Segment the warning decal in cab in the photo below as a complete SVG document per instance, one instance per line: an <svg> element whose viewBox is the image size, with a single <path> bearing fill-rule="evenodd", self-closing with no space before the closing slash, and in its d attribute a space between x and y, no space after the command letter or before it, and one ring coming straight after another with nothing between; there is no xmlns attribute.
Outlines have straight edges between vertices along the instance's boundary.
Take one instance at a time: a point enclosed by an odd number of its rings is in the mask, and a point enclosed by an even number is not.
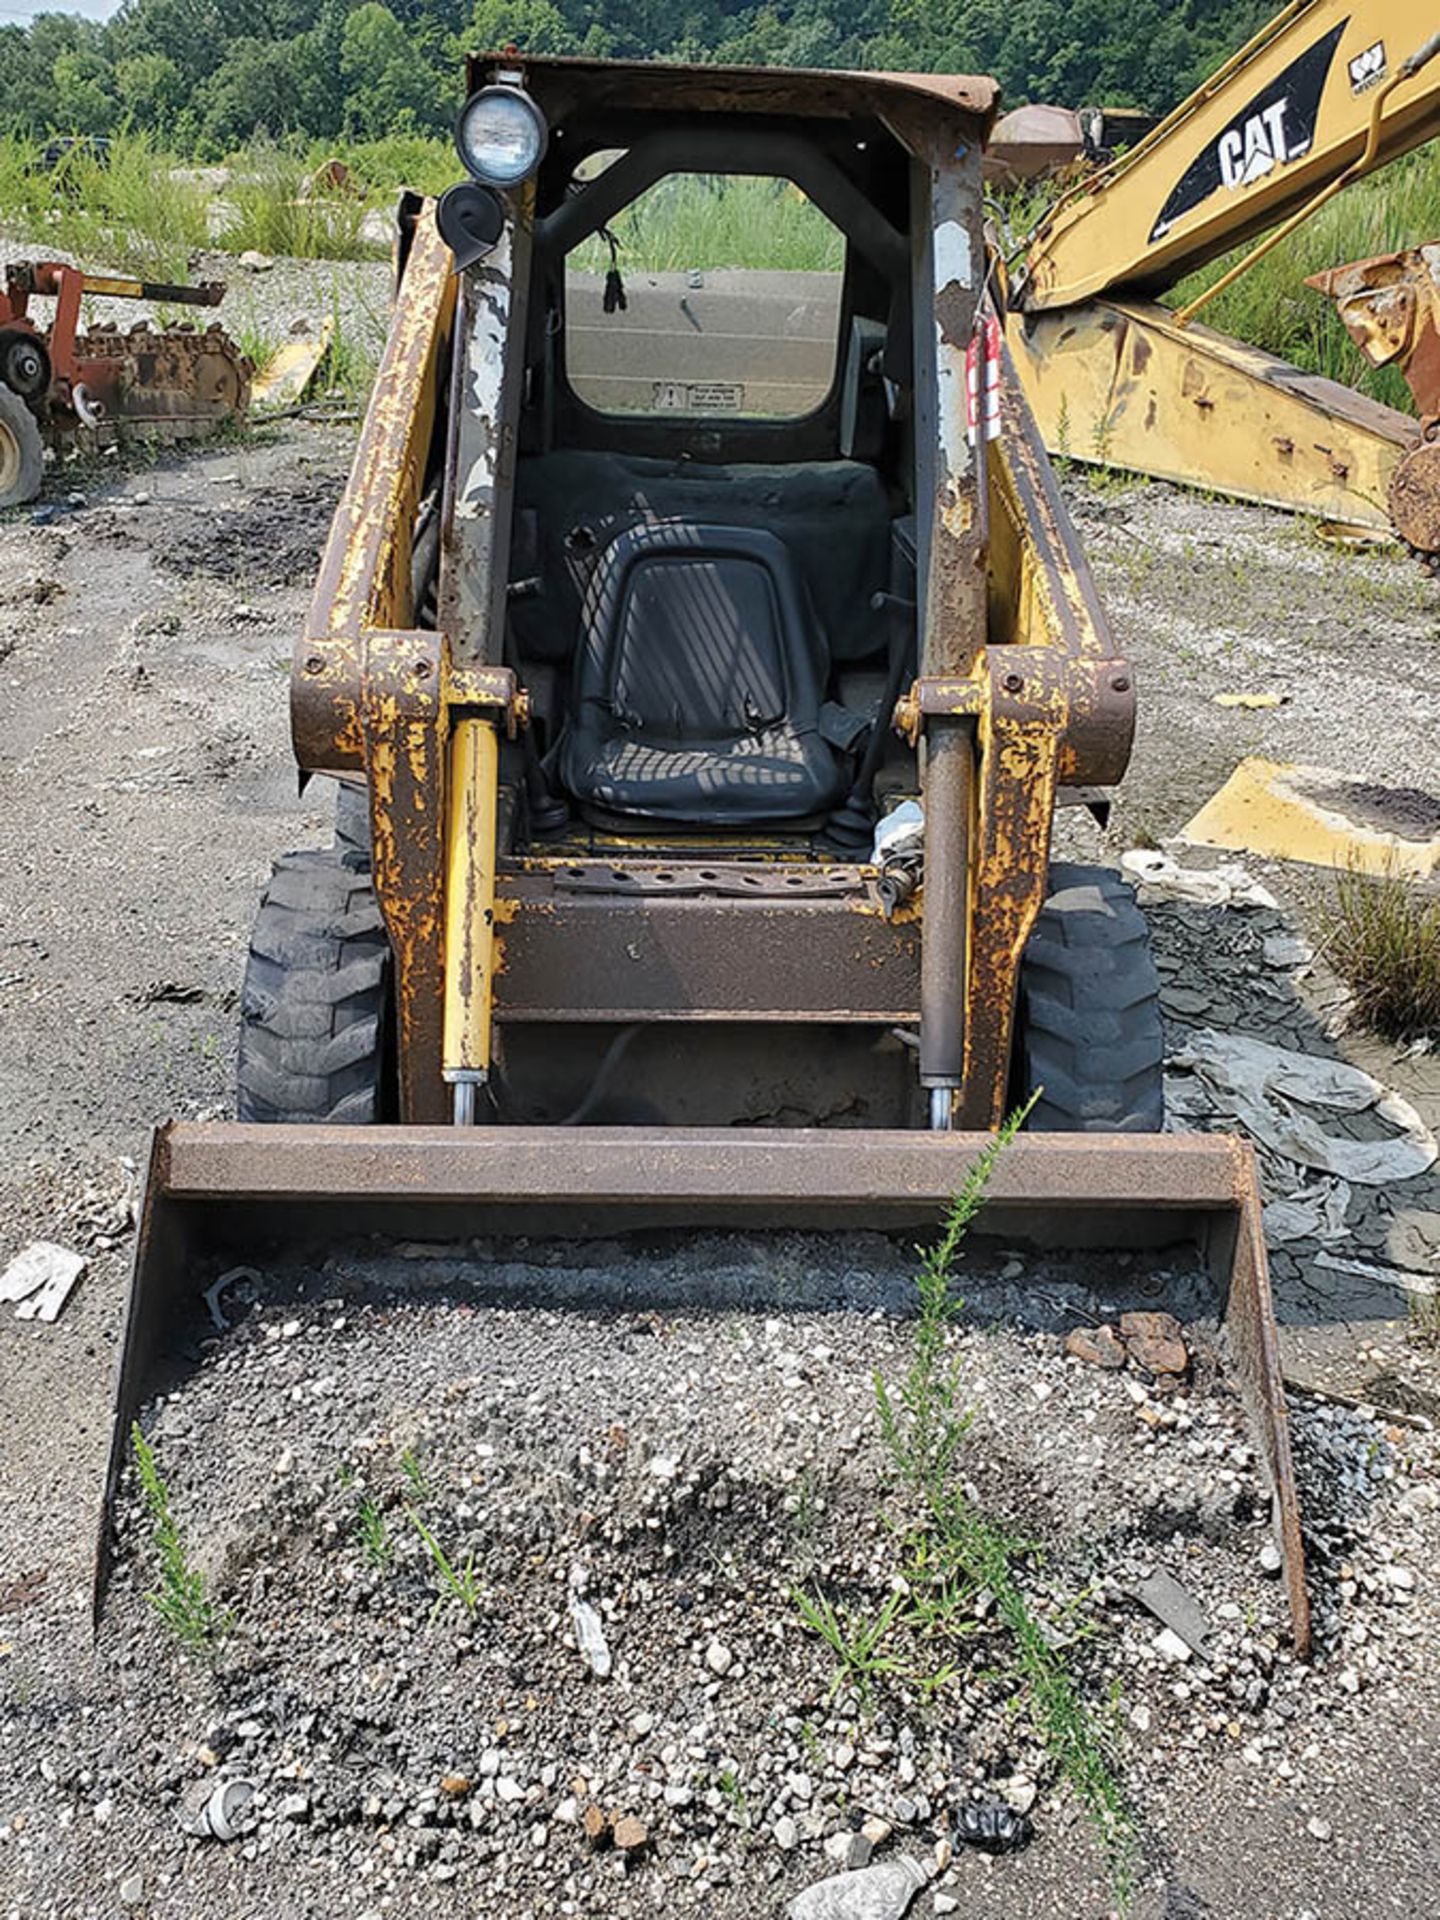
<svg viewBox="0 0 1440 1920"><path fill-rule="evenodd" d="M1191 164L1162 207L1148 238L1153 245L1177 223L1218 191L1236 191L1303 157L1312 148L1320 104L1345 22L1341 23L1310 47L1245 106Z"/></svg>
<svg viewBox="0 0 1440 1920"><path fill-rule="evenodd" d="M716 382L690 382L666 380L654 382L652 406L657 410L670 410L698 413L743 411L745 389L742 383Z"/></svg>

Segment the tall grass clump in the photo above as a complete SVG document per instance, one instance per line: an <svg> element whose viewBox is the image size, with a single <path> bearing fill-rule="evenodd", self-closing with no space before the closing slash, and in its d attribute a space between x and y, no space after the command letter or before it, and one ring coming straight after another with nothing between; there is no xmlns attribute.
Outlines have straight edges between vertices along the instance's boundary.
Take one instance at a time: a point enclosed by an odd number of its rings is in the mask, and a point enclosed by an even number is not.
<svg viewBox="0 0 1440 1920"><path fill-rule="evenodd" d="M62 156L52 169L41 166L37 144L10 136L0 142L0 218L16 237L53 252L73 256L81 266L131 273L139 277L185 283L190 277L190 257L209 243L210 191L146 133L135 131L114 135L103 154L81 144Z"/></svg>
<svg viewBox="0 0 1440 1920"><path fill-rule="evenodd" d="M333 157L341 160L352 172L354 179L372 207L387 208L403 187L436 197L465 176L450 141L418 134L394 134L383 139L336 146L317 145L311 152L309 164L314 167Z"/></svg>
<svg viewBox="0 0 1440 1920"><path fill-rule="evenodd" d="M225 195L231 213L222 235L222 245L236 253L254 250L272 256L312 259L348 260L382 256L384 249L368 240L363 229L368 209L363 194L310 193L306 186L318 162L298 148L259 143L235 158Z"/></svg>
<svg viewBox="0 0 1440 1920"><path fill-rule="evenodd" d="M616 216L610 227L618 244L620 269L650 271L753 268L838 272L843 264L844 239L819 210L791 181L767 177L678 174L667 176ZM581 271L602 272L611 264L605 237L595 234L571 255L570 264Z"/></svg>
<svg viewBox="0 0 1440 1920"><path fill-rule="evenodd" d="M1396 1041L1440 1034L1440 896L1398 871L1376 876L1352 870L1338 872L1326 910L1325 947L1330 960L1351 985L1357 1018L1377 1032Z"/></svg>

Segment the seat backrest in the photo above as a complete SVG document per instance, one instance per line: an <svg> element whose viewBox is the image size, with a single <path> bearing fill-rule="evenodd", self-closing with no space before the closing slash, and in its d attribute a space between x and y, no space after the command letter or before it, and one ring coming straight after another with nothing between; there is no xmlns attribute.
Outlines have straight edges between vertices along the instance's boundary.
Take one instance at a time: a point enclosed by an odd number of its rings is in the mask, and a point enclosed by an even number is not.
<svg viewBox="0 0 1440 1920"><path fill-rule="evenodd" d="M631 527L673 522L709 527L748 527L771 533L784 542L826 638L827 654L837 662L873 657L885 644L885 627L870 611L871 595L889 586L890 520L893 508L877 470L852 460L792 466L713 466L591 451L564 450L520 459L516 479L517 514L510 577L533 583L510 609L516 641L525 660L573 661L581 611L594 570L617 537Z"/></svg>
<svg viewBox="0 0 1440 1920"><path fill-rule="evenodd" d="M782 723L797 733L815 728L824 693L826 655L788 549L765 530L664 522L630 528L610 543L591 577L582 612L582 637L576 684L577 709L597 707L628 733L679 745L730 741Z"/></svg>

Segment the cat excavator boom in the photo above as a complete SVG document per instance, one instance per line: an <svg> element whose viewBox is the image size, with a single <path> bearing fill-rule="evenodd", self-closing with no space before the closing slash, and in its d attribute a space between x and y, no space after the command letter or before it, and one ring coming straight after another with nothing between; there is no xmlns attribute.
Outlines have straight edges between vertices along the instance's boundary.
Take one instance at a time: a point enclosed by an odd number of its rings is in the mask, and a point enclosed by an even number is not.
<svg viewBox="0 0 1440 1920"><path fill-rule="evenodd" d="M1395 529L1422 552L1440 551L1440 454L1415 420L1195 322L1208 300L1349 183L1424 143L1440 125L1440 33L1427 33L1412 0L1293 0L1133 149L1064 191L1032 232L1010 282L1010 346L1048 446L1074 458L1118 466L1307 512L1355 528ZM1177 311L1155 303L1187 275L1250 240L1259 244L1212 288Z"/></svg>

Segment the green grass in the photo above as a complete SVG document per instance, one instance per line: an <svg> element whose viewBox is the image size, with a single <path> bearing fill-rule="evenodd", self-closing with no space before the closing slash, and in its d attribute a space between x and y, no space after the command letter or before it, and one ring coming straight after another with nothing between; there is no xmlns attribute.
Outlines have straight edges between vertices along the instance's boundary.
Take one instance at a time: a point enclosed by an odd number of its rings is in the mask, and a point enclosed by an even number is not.
<svg viewBox="0 0 1440 1920"><path fill-rule="evenodd" d="M789 181L761 177L678 174L663 179L613 219L610 228L619 244L620 271L712 270L736 267L836 272L843 266L843 239L826 217ZM610 265L608 244L595 234L570 256L571 266L600 274Z"/></svg>
<svg viewBox="0 0 1440 1920"><path fill-rule="evenodd" d="M872 1698L875 1682L884 1677L900 1675L908 1670L901 1656L891 1647L892 1633L907 1598L899 1588L891 1591L877 1609L841 1608L819 1590L809 1593L794 1589L791 1598L803 1622L824 1642L837 1662L830 1686L831 1699L847 1684L854 1685L866 1702Z"/></svg>
<svg viewBox="0 0 1440 1920"><path fill-rule="evenodd" d="M399 1464L406 1480L417 1498L425 1500L430 1497L430 1488L421 1462L414 1448L406 1448L399 1454Z"/></svg>
<svg viewBox="0 0 1440 1920"><path fill-rule="evenodd" d="M1440 897L1398 871L1375 876L1356 871L1340 871L1321 909L1327 957L1350 984L1359 1020L1386 1037L1400 1041L1440 1033Z"/></svg>
<svg viewBox="0 0 1440 1920"><path fill-rule="evenodd" d="M159 1584L145 1599L184 1647L195 1652L216 1650L232 1624L232 1616L208 1599L204 1575L193 1567L170 1506L169 1494L154 1453L137 1422L133 1422L131 1436L137 1475L150 1520L152 1543L159 1565Z"/></svg>
<svg viewBox="0 0 1440 1920"><path fill-rule="evenodd" d="M181 176L182 163L158 147L147 134L133 133L115 138L104 162L81 150L66 156L55 170L47 173L36 164L36 144L10 135L0 139L0 222L36 247L74 255L82 264L182 283L190 279L190 257L210 243L208 217L211 194L203 183Z"/></svg>
<svg viewBox="0 0 1440 1920"><path fill-rule="evenodd" d="M478 1608L482 1590L480 1578L475 1569L475 1557L473 1551L462 1566L457 1566L447 1554L433 1532L413 1508L407 1508L408 1517L422 1539L437 1576L437 1595L432 1620L447 1603L452 1601L460 1605L472 1620Z"/></svg>
<svg viewBox="0 0 1440 1920"><path fill-rule="evenodd" d="M257 144L233 162L223 197L234 210L223 232L223 246L235 253L256 250L269 256L342 260L382 257L385 249L365 237L364 224L368 208L364 196L305 195L305 183L317 164L313 155L289 146Z"/></svg>
<svg viewBox="0 0 1440 1920"><path fill-rule="evenodd" d="M338 146L320 144L309 149L308 163L312 168L334 156L349 166L370 205L390 205L403 187L436 196L464 177L452 142L413 134L400 134L382 140Z"/></svg>

